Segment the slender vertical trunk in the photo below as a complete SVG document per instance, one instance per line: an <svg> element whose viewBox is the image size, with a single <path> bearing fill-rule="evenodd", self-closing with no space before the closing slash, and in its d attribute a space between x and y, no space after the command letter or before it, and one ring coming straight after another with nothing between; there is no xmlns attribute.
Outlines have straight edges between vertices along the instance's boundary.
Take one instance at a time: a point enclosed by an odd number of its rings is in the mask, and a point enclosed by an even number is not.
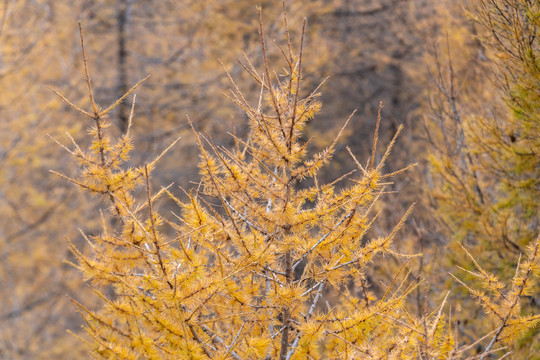
<svg viewBox="0 0 540 360"><path fill-rule="evenodd" d="M291 313L290 308L290 304L288 304L282 309L283 322L282 320L283 327L281 341L279 360L286 360L289 344L289 333ZM283 212L285 212L289 201L290 201L293 183L293 180L291 174L290 164L288 162L285 169L285 178L287 179L285 192L285 197L283 205ZM286 283L289 287L294 281L292 263L292 254L290 249L285 252L285 271ZM284 229L285 236L290 234L290 225ZM289 153L292 150L288 149Z"/></svg>
<svg viewBox="0 0 540 360"><path fill-rule="evenodd" d="M283 318L282 320L283 327L281 341L279 360L285 360L287 354L289 342L289 334L290 312L290 308L284 305L282 314ZM285 255L285 267L286 271L287 285L293 281L292 271L292 267L291 254L289 250Z"/></svg>
<svg viewBox="0 0 540 360"><path fill-rule="evenodd" d="M116 89L118 98L119 97L126 93L129 89L128 84L127 43L128 4L130 0L120 0L120 2L117 14L117 66L118 70L117 89ZM123 133L127 130L129 118L129 105L124 101L118 105L118 125Z"/></svg>

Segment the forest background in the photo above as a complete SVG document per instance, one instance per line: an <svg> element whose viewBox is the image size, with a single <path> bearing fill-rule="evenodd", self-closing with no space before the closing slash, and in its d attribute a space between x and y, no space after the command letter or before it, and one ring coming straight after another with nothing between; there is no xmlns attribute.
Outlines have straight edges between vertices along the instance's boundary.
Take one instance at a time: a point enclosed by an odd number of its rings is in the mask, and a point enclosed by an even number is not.
<svg viewBox="0 0 540 360"><path fill-rule="evenodd" d="M421 317L445 302L453 304L448 318L464 343L473 343L470 354L482 353L487 344L475 344L486 325L482 308L449 272L468 282L475 277L457 268L475 269L460 244L487 270L508 281L539 232L538 205L540 184L538 99L539 3L532 1L368 0L290 1L286 4L292 41L299 42L304 16L307 20L302 63L304 87L314 88L327 77L321 89L322 111L304 128L303 138L312 139L310 152L329 146L351 112L358 110L341 135L332 161L318 175L324 183L357 167L347 148L359 159L370 159L381 101L383 105L378 142L388 145L401 124L405 126L385 164L388 174L413 164L417 165L392 179L375 210L381 213L368 232L373 238L392 232L412 203L416 203L393 244L395 253L421 254L405 264L416 287L408 296L409 311ZM89 1L5 0L0 3L0 236L0 359L88 359L88 346L70 333L80 334L83 321L71 299L90 309L99 308L100 300L78 269L65 262L76 262L66 238L83 252L89 251L85 237L101 233L103 222L114 226L117 221L107 210L109 205L50 173L77 174L74 160L54 142L70 143L70 136L85 149L89 144L86 121L52 89L84 109L90 108L82 62L78 20L84 26L86 59L91 70L96 104L111 104L147 75L152 75L137 90L135 125L129 130L135 145L128 163L134 167L149 162L173 141L181 138L157 164L150 180L154 189L175 182L169 191L182 200L186 196L176 184L188 189L199 183L199 146L185 115L189 116L198 132L208 134L218 146L235 147L231 128L240 139L249 136L248 117L222 95L231 87L227 71L251 103L256 103L261 89L235 59L250 58L255 68L263 67L257 9L253 1L165 1L110 0ZM261 1L269 61L279 63L280 49L271 42L283 43L285 36L281 1ZM392 257L376 260L366 276L373 292L381 295L403 262ZM537 318L530 318L524 338L510 343L515 358L539 358ZM128 129L132 95L109 112L112 134L118 136ZM493 5L529 9L524 21L493 22ZM540 296L537 277L523 300L523 314L539 314ZM172 199L159 201L160 214L177 210ZM384 153L373 153L378 162Z"/></svg>

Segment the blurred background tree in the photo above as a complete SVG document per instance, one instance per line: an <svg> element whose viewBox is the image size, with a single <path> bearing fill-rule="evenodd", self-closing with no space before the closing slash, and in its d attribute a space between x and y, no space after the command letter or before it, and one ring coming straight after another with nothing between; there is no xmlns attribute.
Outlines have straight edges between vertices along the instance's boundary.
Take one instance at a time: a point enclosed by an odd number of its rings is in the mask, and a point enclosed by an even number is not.
<svg viewBox="0 0 540 360"><path fill-rule="evenodd" d="M71 351L75 357L82 356L81 347L64 332L66 328L77 326L80 321L73 311L69 311L70 303L66 295L84 294L83 283L63 261L68 256L63 239L68 234L75 236L77 228L65 226L83 214L80 205L85 199L49 175L49 169L54 166L63 167L65 157L59 155L51 148L47 133L56 133L68 130L80 130L84 127L62 116L62 106L44 86L61 82L68 90L73 79L71 71L64 71L69 62L62 44L68 32L62 33L55 25L56 15L53 8L45 1L1 1L0 9L0 227L0 359L66 358Z"/></svg>
<svg viewBox="0 0 540 360"><path fill-rule="evenodd" d="M539 107L540 103L540 42L537 36L540 28L540 2L524 0L479 0L467 4L467 14L446 12L447 30L431 46L429 54L431 87L427 107L427 130L430 158L430 172L433 182L427 193L433 207L437 210L438 231L442 239L434 254L447 262L438 262L446 273L459 266L468 267L473 263L461 255L459 243L463 244L488 271L502 278L511 278L524 250L538 235L540 227L540 135ZM466 336L472 336L488 324L478 320L479 310L469 305L466 292L457 290L453 293L463 309L463 317L470 319ZM531 329L515 358L529 358L538 354L538 329ZM540 300L540 290L537 285L530 295L526 308L538 311Z"/></svg>

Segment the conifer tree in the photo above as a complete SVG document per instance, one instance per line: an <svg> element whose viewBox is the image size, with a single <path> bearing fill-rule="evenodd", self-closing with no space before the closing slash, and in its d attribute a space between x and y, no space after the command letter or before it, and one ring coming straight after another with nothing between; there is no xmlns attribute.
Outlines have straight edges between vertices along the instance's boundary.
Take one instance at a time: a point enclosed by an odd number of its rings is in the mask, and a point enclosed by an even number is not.
<svg viewBox="0 0 540 360"><path fill-rule="evenodd" d="M438 68L434 71L437 92L432 98L432 116L428 132L431 143L430 160L434 177L434 188L430 194L437 204L439 217L450 242L446 256L450 259L450 265L473 266L472 257L462 258L459 243L463 244L474 258L490 273L499 278L511 278L521 255L529 245L535 242L540 232L540 182L540 123L539 119L540 91L540 43L538 39L540 6L537 1L517 0L482 0L475 2L470 13L473 23L466 26L475 30L476 35L467 30L468 37L453 40L451 32L445 40L447 44L462 43L460 47L444 46L436 59ZM538 313L539 287L534 286L525 305ZM524 357L539 351L533 340L524 344ZM464 304L464 314L474 309ZM455 56L459 51L467 55L459 59ZM538 329L528 335L538 338ZM481 321L476 326L484 327L485 323Z"/></svg>
<svg viewBox="0 0 540 360"><path fill-rule="evenodd" d="M393 174L383 175L382 168L392 146L392 142L379 163L375 162L377 132L374 140L373 155L365 166L357 161L359 177L354 178L347 174L328 184L319 184L316 174L331 159L341 131L328 149L307 158L307 142L301 142L301 130L320 108L317 89L305 97L301 96L302 44L297 56L289 39L284 50L288 73L276 77L269 69L261 23L264 69L260 74L246 58L245 68L260 85L260 97L257 106L249 105L235 83L229 98L245 111L250 120L251 134L245 141L235 137L237 148L230 150L218 147L208 138L195 132L201 151L201 185L189 192L187 202L178 201L166 188L155 194L150 191L149 178L155 162L139 168L121 168L131 147L128 131L116 144L104 133L110 124L105 117L127 95L103 111L95 104L89 74L86 79L93 109L89 111L73 107L96 122L91 131L94 140L88 153L76 145L69 151L80 160L83 172L79 179L64 177L83 188L106 197L121 224L121 229L106 229L101 235L88 238L95 252L90 257L71 246L79 261L77 265L93 283L105 306L97 312L78 306L86 321L86 329L93 339L95 354L118 358L175 358L296 358L337 356L342 353L357 354L393 347L395 352L405 351L406 343L400 336L402 329L386 319L398 316L404 297L411 289L404 285L388 287L386 294L379 299L370 291L363 275L367 265L379 254L392 254L392 241L402 222L386 236L368 240L364 237L373 220L372 206L384 192L385 179ZM160 229L165 219L156 213L154 202L165 192L178 203L183 211L178 224L168 222L178 231L176 236L168 237ZM146 187L147 199L142 203L136 203L132 190L141 183ZM364 290L361 299L343 285L352 281ZM109 298L103 292L107 286L113 286L115 297ZM307 179L314 181L310 187L299 188L299 184ZM338 182L349 182L343 190L335 189ZM369 343L374 336L379 339L378 349ZM322 296L328 297L326 307L319 304Z"/></svg>
<svg viewBox="0 0 540 360"><path fill-rule="evenodd" d="M539 231L538 184L540 165L538 133L540 124L538 116L540 75L539 66L539 42L535 35L539 27L538 19L539 5L534 1L480 1L473 15L487 30L478 35L482 41L483 60L487 62L496 87L492 89L496 96L488 99L494 103L484 104L485 112L477 101L482 100L482 95L472 96L470 90L479 93L478 85L473 85L466 79L457 78L450 64L450 72L446 78L440 72L437 81L440 91L440 101L435 106L436 115L432 130L429 134L432 140L432 164L436 182L434 195L440 208L439 213L451 232L453 240L464 241L476 249L472 252L480 257L493 269L512 271L518 255L528 243L536 239ZM471 88L457 89L456 81L461 81ZM502 100L507 107L498 105ZM481 109L474 113L473 106ZM481 75L486 76L486 69Z"/></svg>
<svg viewBox="0 0 540 360"><path fill-rule="evenodd" d="M440 77L438 83L440 87L442 100L437 107L438 116L432 136L434 145L432 163L437 182L435 196L441 209L440 214L454 232L454 239L462 241L470 239L470 245L477 246L492 258L491 263L506 262L506 254L517 254L523 251L524 247L537 237L539 230L539 160L540 145L538 134L540 123L538 118L540 73L538 60L540 52L539 41L536 35L539 28L538 15L540 8L536 1L479 1L475 19L485 26L486 32L479 34L487 56L495 85L493 102L503 101L507 108L502 108L496 104L485 104L487 111L480 110L476 113L464 114L461 108L469 109L469 103L478 99L461 99L456 88L456 82L462 79ZM510 259L509 263L514 264L516 259Z"/></svg>

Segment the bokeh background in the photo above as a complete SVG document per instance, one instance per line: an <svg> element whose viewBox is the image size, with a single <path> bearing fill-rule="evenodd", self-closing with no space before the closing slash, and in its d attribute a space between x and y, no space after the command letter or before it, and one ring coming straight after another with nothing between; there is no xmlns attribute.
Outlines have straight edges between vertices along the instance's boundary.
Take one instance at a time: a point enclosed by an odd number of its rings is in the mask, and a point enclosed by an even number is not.
<svg viewBox="0 0 540 360"><path fill-rule="evenodd" d="M247 56L258 69L262 66L256 4L261 4L270 62L279 70L281 54L274 42L283 43L285 38L281 0L218 0L0 0L0 359L87 359L85 345L77 337L82 321L69 301L71 297L91 307L96 300L79 272L65 261L71 261L66 236L84 249L83 233L91 234L100 230L100 208L107 222L106 205L49 172L51 168L69 175L77 172L76 163L52 138L69 144L67 133L84 146L89 122L51 91L56 90L84 109L89 107L82 61L78 21L82 22L87 57L97 102L106 107L146 75L152 75L138 88L133 133L136 148L130 161L135 165L151 159L178 137L182 139L160 163L152 181L156 187L173 182L187 189L198 181L198 151L185 115L189 115L198 130L208 133L216 143L228 146L234 144L227 131L247 136L246 116L222 95L231 85L220 62L230 72L248 99L256 101L259 89L236 60ZM305 137L313 137L313 151L328 145L349 115L357 109L331 165L325 169L325 180L331 180L355 167L346 149L348 145L360 160L369 158L379 103L384 104L380 144L388 144L400 124L406 125L388 163L388 173L417 162L418 166L397 177L379 211L382 215L372 231L384 233L395 225L413 201L417 208L400 234L399 252L424 252L424 260L414 260L410 266L414 276L424 274L429 284L417 293L417 312L423 312L425 290L444 286L438 272L426 265L443 254L446 241L435 213L430 189L434 188L426 154L430 153L429 121L436 111L437 78L446 76L450 63L457 88L481 96L483 101L496 101L492 85L482 67L488 60L483 46L477 39L479 27L467 14L477 1L439 0L288 0L287 4L288 20L295 48L299 46L303 18L307 19L303 61L306 92L328 77L321 89L322 111L307 127ZM132 96L110 114L117 135L126 129ZM394 271L386 266L375 267L373 276L383 276ZM471 97L466 105L473 109L478 99ZM161 205L165 212L171 205L165 201Z"/></svg>

